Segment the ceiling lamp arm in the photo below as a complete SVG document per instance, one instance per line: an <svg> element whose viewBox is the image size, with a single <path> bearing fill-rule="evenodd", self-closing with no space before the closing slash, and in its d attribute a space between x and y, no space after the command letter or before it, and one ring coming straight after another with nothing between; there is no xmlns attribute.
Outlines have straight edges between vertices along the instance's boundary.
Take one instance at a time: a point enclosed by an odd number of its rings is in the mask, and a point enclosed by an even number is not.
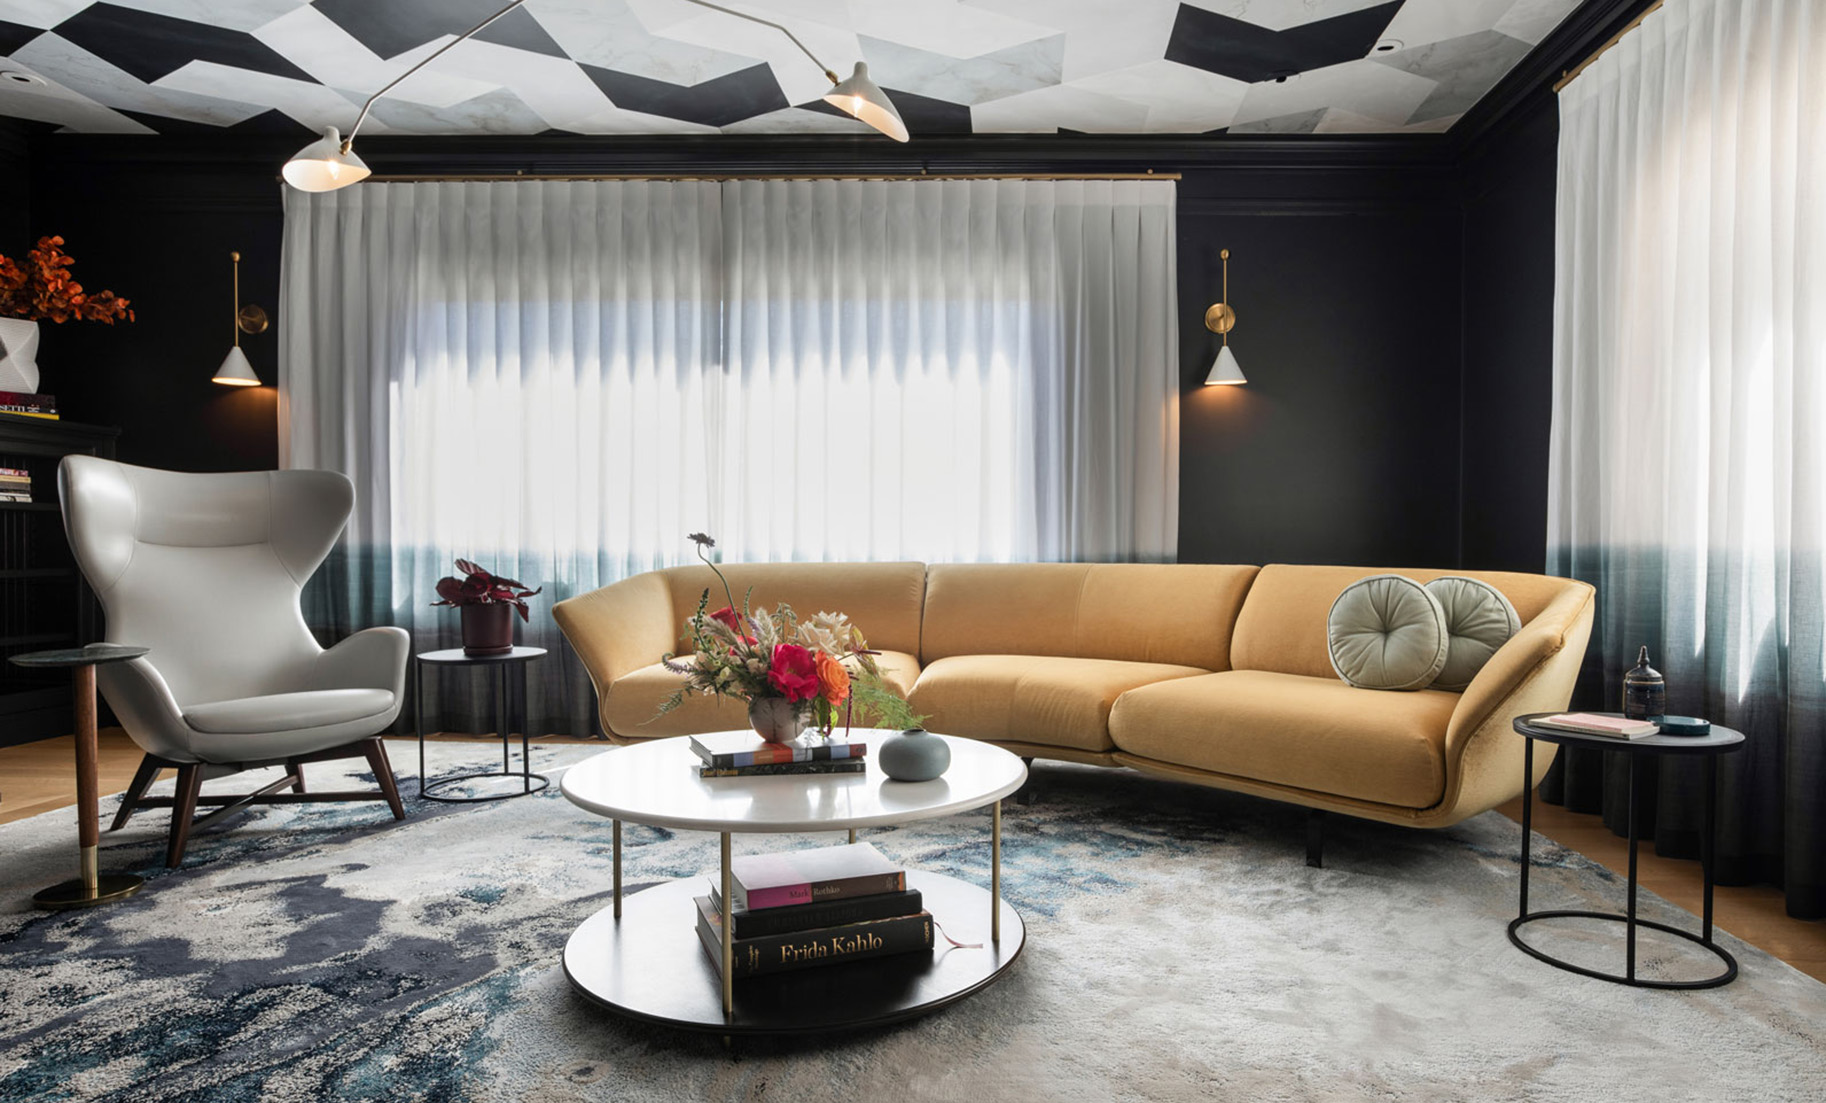
<svg viewBox="0 0 1826 1103"><path fill-rule="evenodd" d="M774 28L782 33L824 73L834 86L841 81L836 73L815 56L803 42L784 25L760 17L704 0L687 0L687 2L755 23Z"/></svg>
<svg viewBox="0 0 1826 1103"><path fill-rule="evenodd" d="M349 152L356 134L368 115L374 103L402 82L452 48L482 31L512 11L524 5L527 0L513 0L508 4L405 71L371 95L364 103L356 120L342 143L342 152Z"/></svg>

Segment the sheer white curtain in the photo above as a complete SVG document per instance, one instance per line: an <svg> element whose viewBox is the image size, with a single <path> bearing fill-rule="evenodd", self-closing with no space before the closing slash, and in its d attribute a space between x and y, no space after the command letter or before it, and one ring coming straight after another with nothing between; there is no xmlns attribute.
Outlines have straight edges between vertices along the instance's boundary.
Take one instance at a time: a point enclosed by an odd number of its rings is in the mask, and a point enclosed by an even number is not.
<svg viewBox="0 0 1826 1103"><path fill-rule="evenodd" d="M1597 584L1607 701L1640 644L1649 643L1670 682L1670 708L1744 729L1751 744L1726 764L1723 850L1727 874L1785 882L1792 910L1826 913L1826 624L1826 270L1826 7L1817 0L1669 0L1561 95L1555 379L1549 534L1553 568ZM1662 778L1656 837L1666 849L1691 850L1700 805L1695 776L1671 772ZM1574 758L1567 765L1567 786L1601 785L1575 776L1596 766Z"/></svg>
<svg viewBox="0 0 1826 1103"><path fill-rule="evenodd" d="M1177 375L1173 184L1167 181L797 182L542 182L374 184L314 195L288 191L282 293L282 463L342 470L356 481L359 507L344 548L313 587L313 617L331 630L385 622L413 628L423 644L454 641L455 614L429 607L433 585L459 554L546 590L538 605L689 556L688 531L713 532L729 559L1172 559L1177 542ZM587 730L592 710L582 672L545 664L537 730ZM522 641L559 649L550 618L535 618Z"/></svg>
<svg viewBox="0 0 1826 1103"><path fill-rule="evenodd" d="M747 559L1171 560L1177 546L1178 374L1175 329L1175 188L1169 181L754 181L725 184L727 366L732 386L721 486L749 489L726 503L722 527ZM818 473L809 494L743 472L761 455L787 470Z"/></svg>

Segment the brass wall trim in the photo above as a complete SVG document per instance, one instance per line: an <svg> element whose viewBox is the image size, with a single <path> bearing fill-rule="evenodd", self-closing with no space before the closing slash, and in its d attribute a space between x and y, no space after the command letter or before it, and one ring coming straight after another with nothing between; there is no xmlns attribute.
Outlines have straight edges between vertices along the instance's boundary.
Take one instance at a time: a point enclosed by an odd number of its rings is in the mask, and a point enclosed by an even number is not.
<svg viewBox="0 0 1826 1103"><path fill-rule="evenodd" d="M1553 84L1552 89L1557 94L1575 80L1600 57L1614 47L1627 35L1636 29L1646 18L1662 8L1664 0L1655 1L1574 68L1563 72L1561 78Z"/></svg>
<svg viewBox="0 0 1826 1103"><path fill-rule="evenodd" d="M1164 180L1178 181L1182 178L1179 172L1149 172L1143 173L1059 173L1037 174L981 173L940 174L923 172L846 174L840 173L778 175L755 174L697 175L609 174L531 174L522 172L490 175L371 175L366 182L372 183L471 182L512 182L529 181L552 182L702 182L779 181L903 181L1014 180L1045 181L1085 180L1090 181Z"/></svg>

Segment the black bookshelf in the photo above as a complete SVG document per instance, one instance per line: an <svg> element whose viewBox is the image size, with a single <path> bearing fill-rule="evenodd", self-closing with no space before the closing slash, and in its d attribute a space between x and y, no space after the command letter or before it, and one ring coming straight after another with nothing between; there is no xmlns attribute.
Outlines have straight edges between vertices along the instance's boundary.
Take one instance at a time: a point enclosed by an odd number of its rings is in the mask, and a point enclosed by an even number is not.
<svg viewBox="0 0 1826 1103"><path fill-rule="evenodd" d="M63 529L56 470L64 455L83 454L113 458L119 429L0 413L0 467L23 469L32 474L32 502L0 502L0 747L71 733L74 721L67 671L25 669L4 661L14 654L91 643L100 636L101 621L95 601L77 569Z"/></svg>

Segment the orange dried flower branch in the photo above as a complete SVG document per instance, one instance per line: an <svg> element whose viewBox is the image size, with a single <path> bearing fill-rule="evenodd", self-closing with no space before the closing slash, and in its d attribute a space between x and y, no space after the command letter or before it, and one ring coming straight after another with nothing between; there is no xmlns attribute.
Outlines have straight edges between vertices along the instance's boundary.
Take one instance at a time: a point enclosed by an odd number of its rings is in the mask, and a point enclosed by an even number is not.
<svg viewBox="0 0 1826 1103"><path fill-rule="evenodd" d="M91 294L71 278L68 269L74 261L60 249L65 242L61 236L46 236L28 253L23 265L0 255L0 316L59 323L71 320L99 321L111 325L118 319L136 320L127 300L108 290Z"/></svg>

